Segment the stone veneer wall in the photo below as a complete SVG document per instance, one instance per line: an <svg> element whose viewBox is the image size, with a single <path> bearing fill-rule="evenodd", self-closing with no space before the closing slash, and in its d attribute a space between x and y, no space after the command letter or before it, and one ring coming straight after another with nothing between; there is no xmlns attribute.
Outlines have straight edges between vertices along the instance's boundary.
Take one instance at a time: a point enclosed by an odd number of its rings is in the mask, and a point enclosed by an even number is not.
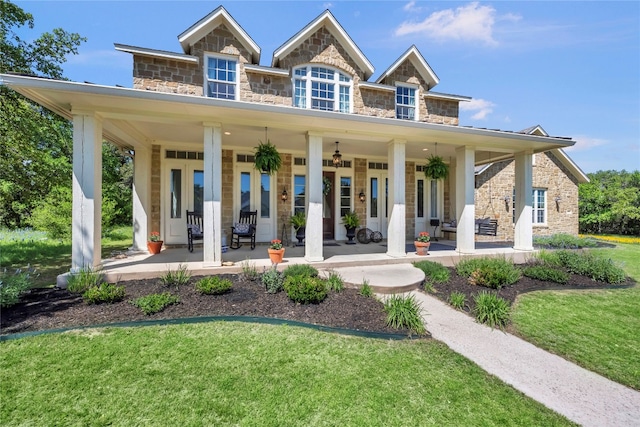
<svg viewBox="0 0 640 427"><path fill-rule="evenodd" d="M223 183L230 183L234 182L234 171L233 167L234 163L234 153L232 150L222 149L222 179L221 210L221 224L223 235L226 235L227 245L231 245L231 228L235 221L233 209L233 195L234 185L226 185Z"/></svg>
<svg viewBox="0 0 640 427"><path fill-rule="evenodd" d="M277 208L277 223L276 228L277 232L276 237L281 239L283 228L283 224L291 239L293 227L288 223L289 219L292 214L292 199L294 195L292 184L292 172L293 156L289 153L281 153L282 163L280 170L277 172L275 192L276 192ZM287 202L282 203L281 198L282 189L287 189L288 197Z"/></svg>
<svg viewBox="0 0 640 427"><path fill-rule="evenodd" d="M405 167L405 237L407 241L413 241L416 235L415 227L416 205L416 179L415 162L406 162Z"/></svg>
<svg viewBox="0 0 640 427"><path fill-rule="evenodd" d="M200 65L196 64L161 58L155 58L138 55L134 55L133 60L134 67L133 74L133 89L147 90L159 92L183 94L203 96L203 76L200 70Z"/></svg>
<svg viewBox="0 0 640 427"><path fill-rule="evenodd" d="M355 212L357 213L360 220L360 226L364 228L367 226L366 219L367 218L366 214L367 204L371 195L367 193L367 160L362 158L355 158L353 163L354 167L354 200ZM365 192L366 198L365 203L360 202L358 196L361 191Z"/></svg>
<svg viewBox="0 0 640 427"><path fill-rule="evenodd" d="M545 189L547 194L547 225L533 225L533 236L551 235L558 233L578 234L578 181L551 152L536 154L536 163L533 167L533 188ZM476 209L476 218L485 217L490 217L498 220L498 232L496 237L490 236L476 236L476 241L513 241L514 235L514 227L512 213L513 205L511 200L515 183L515 164L514 159L495 163L476 178L476 189L475 193ZM504 201L504 196L509 196L510 200L508 204ZM560 197L561 201L556 205L555 197Z"/></svg>
<svg viewBox="0 0 640 427"><path fill-rule="evenodd" d="M161 219L161 145L152 145L151 162L151 199L150 228L149 232L156 231L160 231Z"/></svg>

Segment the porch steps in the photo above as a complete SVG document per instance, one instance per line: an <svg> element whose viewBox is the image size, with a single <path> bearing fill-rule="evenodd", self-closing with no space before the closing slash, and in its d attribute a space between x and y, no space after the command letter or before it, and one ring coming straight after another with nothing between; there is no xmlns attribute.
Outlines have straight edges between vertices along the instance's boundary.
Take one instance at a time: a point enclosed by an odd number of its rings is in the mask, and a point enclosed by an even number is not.
<svg viewBox="0 0 640 427"><path fill-rule="evenodd" d="M390 294L407 292L419 289L425 278L425 273L408 262L401 264L393 264L379 265L342 267L330 269L341 276L346 287L360 288L363 284L366 281L375 293L384 294ZM329 273L325 271L321 273Z"/></svg>

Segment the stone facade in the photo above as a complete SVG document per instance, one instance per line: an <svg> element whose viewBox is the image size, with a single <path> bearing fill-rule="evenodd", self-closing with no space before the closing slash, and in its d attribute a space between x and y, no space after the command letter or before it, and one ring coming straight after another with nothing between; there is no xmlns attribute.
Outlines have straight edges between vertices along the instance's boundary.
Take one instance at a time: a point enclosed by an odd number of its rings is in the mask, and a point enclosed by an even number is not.
<svg viewBox="0 0 640 427"><path fill-rule="evenodd" d="M551 152L535 154L535 163L533 167L533 188L546 190L546 224L533 224L533 236L542 236L560 233L578 234L578 182L575 177ZM515 160L508 160L493 164L476 177L475 203L476 207L476 218L488 217L498 220L498 229L497 236L476 236L477 241L513 241L514 235L513 212L513 190L515 183ZM508 195L509 201L504 200ZM556 198L560 199L557 203Z"/></svg>
<svg viewBox="0 0 640 427"><path fill-rule="evenodd" d="M151 199L150 228L149 232L157 231L161 231L161 205L160 201L161 187L161 147L158 145L152 145L151 162Z"/></svg>

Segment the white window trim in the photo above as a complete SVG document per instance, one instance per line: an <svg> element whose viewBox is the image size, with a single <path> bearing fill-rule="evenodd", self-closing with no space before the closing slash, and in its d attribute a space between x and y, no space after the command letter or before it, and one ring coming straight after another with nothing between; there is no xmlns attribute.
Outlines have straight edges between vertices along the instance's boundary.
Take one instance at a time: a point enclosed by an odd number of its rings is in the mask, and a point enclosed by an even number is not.
<svg viewBox="0 0 640 427"><path fill-rule="evenodd" d="M240 64L239 57L237 56L219 53L209 52L204 52L203 71L203 95L208 98L208 82L210 81L208 74L208 59L210 58L223 59L228 60L235 61L236 65L235 74L236 77L233 83L235 86L235 95L234 100L239 100L240 80L240 70L239 66ZM211 98L214 99L223 99L221 98ZM211 80L212 81L219 81L217 80Z"/></svg>
<svg viewBox="0 0 640 427"><path fill-rule="evenodd" d="M413 121L419 121L419 114L420 110L419 107L420 93L420 89L418 85L401 82L395 82L394 98L394 102L395 118L398 119L397 114L397 109L398 105L397 100L397 87L404 87L416 90L415 93L414 117ZM408 120L406 119L399 119L402 120Z"/></svg>
<svg viewBox="0 0 640 427"><path fill-rule="evenodd" d="M295 104L295 80L301 80L305 82L306 102L305 109L311 109L312 101L312 88L311 81L330 82L334 83L334 107L332 111L336 112L340 112L340 86L349 86L349 109L348 113L354 113L354 91L353 76L340 69L320 63L312 63L294 67L292 70L292 88L293 92L292 97L292 105L297 108ZM312 67L326 68L335 72L333 80L327 80L310 77ZM295 71L303 68L306 69L305 76L299 76L295 75ZM347 76L350 80L346 82L340 80L340 74Z"/></svg>
<svg viewBox="0 0 640 427"><path fill-rule="evenodd" d="M548 218L548 202L547 198L548 196L548 192L546 188L533 188L533 192L532 215L532 225L542 227L547 226ZM538 198L537 196L539 191L544 191L544 208L537 207L537 202ZM544 209L544 222L537 222L537 212Z"/></svg>

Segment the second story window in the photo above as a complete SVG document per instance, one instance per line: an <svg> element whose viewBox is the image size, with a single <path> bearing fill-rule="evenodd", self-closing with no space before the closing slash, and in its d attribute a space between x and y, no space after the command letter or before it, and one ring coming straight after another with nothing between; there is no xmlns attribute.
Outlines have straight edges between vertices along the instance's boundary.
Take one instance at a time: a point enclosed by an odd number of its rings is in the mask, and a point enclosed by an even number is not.
<svg viewBox="0 0 640 427"><path fill-rule="evenodd" d="M352 84L352 80L349 76L331 68L309 65L296 68L293 73L293 78L294 96L293 103L295 107L304 108L315 109L327 111L337 111L347 113L351 112Z"/></svg>
<svg viewBox="0 0 640 427"><path fill-rule="evenodd" d="M396 118L407 120L417 120L416 109L416 88L405 86L397 86L396 91Z"/></svg>
<svg viewBox="0 0 640 427"><path fill-rule="evenodd" d="M221 57L215 57L211 56L207 57L206 88L207 97L236 100L237 92L237 61L232 59Z"/></svg>

